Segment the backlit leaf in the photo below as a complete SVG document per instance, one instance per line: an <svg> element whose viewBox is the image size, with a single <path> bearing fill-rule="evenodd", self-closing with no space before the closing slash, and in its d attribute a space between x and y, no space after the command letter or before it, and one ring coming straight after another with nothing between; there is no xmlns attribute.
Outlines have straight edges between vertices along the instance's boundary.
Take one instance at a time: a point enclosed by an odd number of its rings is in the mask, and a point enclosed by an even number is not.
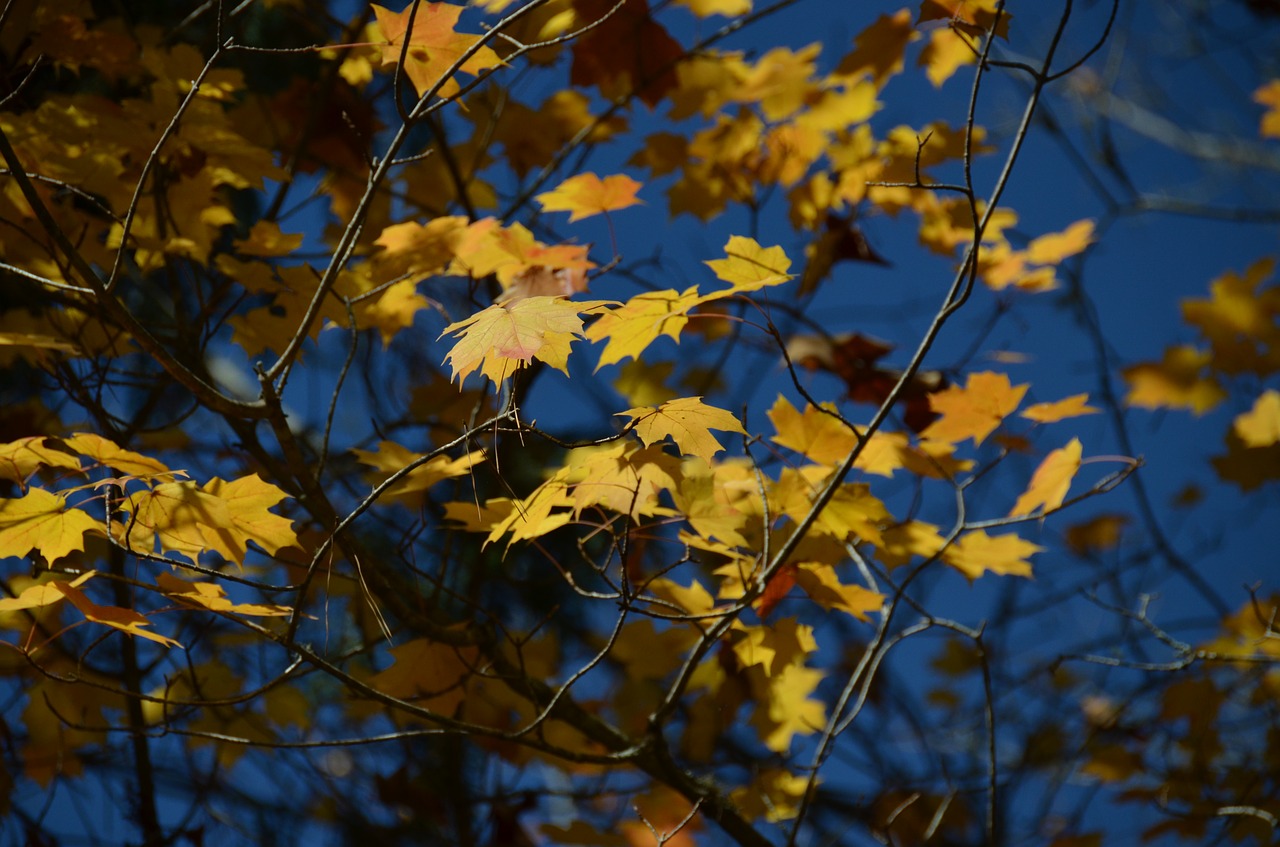
<svg viewBox="0 0 1280 847"><path fill-rule="evenodd" d="M399 14L377 5L372 7L386 44L381 46L382 67L400 64L403 55L403 70L420 96L437 84L462 57L464 53L480 40L480 36L455 32L454 28L464 7L445 3L411 1ZM491 48L484 46L465 60L458 69L473 76L485 69L501 64L501 60ZM447 97L457 92L460 84L454 79L448 79L439 87L438 96Z"/></svg>
<svg viewBox="0 0 1280 847"><path fill-rule="evenodd" d="M24 557L33 551L38 552L49 565L74 551L84 551L84 532L105 533L103 525L80 509L68 508L64 498L39 488L32 488L20 499L0 499L0 557Z"/></svg>
<svg viewBox="0 0 1280 847"><path fill-rule="evenodd" d="M535 197L546 211L567 211L571 213L569 222L572 223L584 218L625 208L641 203L636 194L641 187L640 183L624 175L611 175L602 179L593 173L584 173L568 178L552 191L539 194Z"/></svg>
<svg viewBox="0 0 1280 847"><path fill-rule="evenodd" d="M971 373L965 387L953 386L928 396L932 410L943 415L921 433L921 438L957 443L971 437L977 446L999 426L1005 418L1016 410L1027 390L1027 385L1013 386L1006 375L992 372Z"/></svg>
<svg viewBox="0 0 1280 847"><path fill-rule="evenodd" d="M710 434L712 429L742 434L746 434L739 420L730 412L703 404L700 396L669 401L656 408L650 407L633 408L618 414L631 417L634 422L634 430L647 447L670 437L684 455L694 455L710 461L714 454L725 448Z"/></svg>
<svg viewBox="0 0 1280 847"><path fill-rule="evenodd" d="M52 605L66 599L66 595L57 587L61 584L78 588L96 575L97 571L87 571L69 582L62 580L53 580L28 586L15 597L0 597L0 613L36 608Z"/></svg>
<svg viewBox="0 0 1280 847"><path fill-rule="evenodd" d="M133 610L112 606L104 606L96 604L77 588L69 583L56 582L52 584L91 622L102 624L134 636L150 640L168 646L182 646L175 640L143 628L151 625L151 621L145 616Z"/></svg>
<svg viewBox="0 0 1280 847"><path fill-rule="evenodd" d="M1022 515L1029 514L1042 505L1046 513L1052 511L1063 503L1071 482L1081 465L1082 446L1079 440L1073 438L1065 447L1052 451L1034 473L1027 489L1017 500L1009 515Z"/></svg>
<svg viewBox="0 0 1280 847"><path fill-rule="evenodd" d="M454 378L461 381L477 369L496 384L536 359L566 373L571 341L582 336L583 322L580 313L604 306L603 301L572 302L562 298L540 296L509 302L495 303L468 318L445 327L440 336L453 335L459 339L445 358L452 368Z"/></svg>
<svg viewBox="0 0 1280 847"><path fill-rule="evenodd" d="M215 583L209 582L190 582L163 572L156 576L156 581L161 590L167 595L184 603L215 611L249 616L272 617L289 616L292 611L289 607L249 603L237 604L227 598L224 589Z"/></svg>
<svg viewBox="0 0 1280 847"><path fill-rule="evenodd" d="M954 567L972 581L987 572L998 574L1030 577L1032 572L1028 557L1045 549L1013 534L990 536L981 530L974 530L964 534L942 553L943 560Z"/></svg>
<svg viewBox="0 0 1280 847"><path fill-rule="evenodd" d="M1280 442L1280 392L1273 390L1266 390L1258 397L1251 410L1236 417L1233 426L1234 431L1246 447L1265 447Z"/></svg>
<svg viewBox="0 0 1280 847"><path fill-rule="evenodd" d="M598 368L631 357L637 357L662 334L678 341L680 334L688 320L688 311L701 302L697 287L690 287L681 293L671 290L640 293L617 308L605 312L586 330L586 337L594 342L606 340L606 347L601 351Z"/></svg>
<svg viewBox="0 0 1280 847"><path fill-rule="evenodd" d="M1038 403L1030 406L1022 412L1019 416L1041 423L1050 423L1073 417L1098 413L1098 409L1087 404L1088 394L1078 394L1054 402Z"/></svg>
<svg viewBox="0 0 1280 847"><path fill-rule="evenodd" d="M754 239L741 236L732 236L725 246L726 259L706 261L719 279L732 284L731 293L744 293L758 290L763 287L781 284L792 278L788 271L791 263L781 247L762 248Z"/></svg>

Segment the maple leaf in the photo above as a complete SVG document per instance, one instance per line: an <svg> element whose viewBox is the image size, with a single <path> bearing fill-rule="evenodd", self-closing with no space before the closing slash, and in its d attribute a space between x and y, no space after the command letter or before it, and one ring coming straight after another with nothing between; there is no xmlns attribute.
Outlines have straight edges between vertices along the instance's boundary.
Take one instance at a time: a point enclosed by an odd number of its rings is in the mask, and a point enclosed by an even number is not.
<svg viewBox="0 0 1280 847"><path fill-rule="evenodd" d="M438 455L415 468L385 491L383 496L405 499L427 490L442 480L464 476L485 459L484 451L475 451L455 459L445 455ZM380 441L377 452L353 449L353 453L362 464L369 465L384 473L374 477L379 483L385 475L399 471L422 458L422 454L417 454L394 442Z"/></svg>
<svg viewBox="0 0 1280 847"><path fill-rule="evenodd" d="M972 581L987 571L998 574L1030 577L1032 572L1027 557L1045 549L1013 534L990 536L981 530L974 530L964 534L942 553L943 560L958 570Z"/></svg>
<svg viewBox="0 0 1280 847"><path fill-rule="evenodd" d="M931 409L943 416L928 426L921 434L921 438L956 443L972 437L977 446L999 426L1004 419L1016 410L1027 390L1028 385L1012 386L1007 375L990 372L980 372L969 375L965 387L953 386L929 396Z"/></svg>
<svg viewBox="0 0 1280 847"><path fill-rule="evenodd" d="M773 442L796 451L818 464L830 465L843 460L856 445L857 441L854 432L835 416L834 406L828 406L826 412L807 403L803 413L799 412L784 396L780 395L767 414L776 431Z"/></svg>
<svg viewBox="0 0 1280 847"><path fill-rule="evenodd" d="M1098 413L1098 409L1087 404L1088 394L1078 394L1053 402L1033 404L1023 411L1019 416L1041 423L1050 423L1073 417Z"/></svg>
<svg viewBox="0 0 1280 847"><path fill-rule="evenodd" d="M855 50L843 58L834 72L836 76L852 76L869 71L877 88L881 88L889 77L901 71L903 67L903 56L906 46L920 36L912 24L910 12L906 9L902 9L892 15L883 14L872 24L855 37Z"/></svg>
<svg viewBox="0 0 1280 847"><path fill-rule="evenodd" d="M393 664L370 679L370 684L379 691L401 699L412 701L441 714L452 716L465 699L466 693L464 683L474 670L477 656L475 648L457 648L420 638L392 648Z"/></svg>
<svg viewBox="0 0 1280 847"><path fill-rule="evenodd" d="M551 191L535 195L545 211L567 211L571 213L569 222L573 223L584 218L626 208L643 202L635 196L642 184L624 175L611 175L602 179L595 174L589 172L571 177Z"/></svg>
<svg viewBox="0 0 1280 847"><path fill-rule="evenodd" d="M183 603L219 612L239 614L249 616L270 617L289 616L293 610L286 606L245 603L237 604L227 598L225 590L214 582L190 582L166 573L159 573L156 578L157 584L165 594Z"/></svg>
<svg viewBox="0 0 1280 847"><path fill-rule="evenodd" d="M858 585L841 583L835 569L829 564L813 562L803 562L796 566L795 581L814 602L826 609L836 609L863 621L868 620L869 613L879 611L884 605L884 595Z"/></svg>
<svg viewBox="0 0 1280 847"><path fill-rule="evenodd" d="M151 625L151 621L143 615L133 610L112 606L103 606L95 603L76 587L69 583L57 582L52 584L91 622L103 624L131 635L147 639L168 646L182 646L175 640L143 628Z"/></svg>
<svg viewBox="0 0 1280 847"><path fill-rule="evenodd" d="M687 8L699 17L704 18L716 15L722 15L728 17L734 17L748 13L752 8L752 0L676 0L676 4Z"/></svg>
<svg viewBox="0 0 1280 847"><path fill-rule="evenodd" d="M229 527L231 518L226 503L216 496L203 491L192 481L163 483L148 491L133 494L121 505L133 518L119 531L125 536L122 541L126 546L144 553L152 553L158 544L160 551L180 553L195 562L208 544L204 527Z"/></svg>
<svg viewBox="0 0 1280 847"><path fill-rule="evenodd" d="M650 407L633 408L617 414L631 417L637 434L647 447L670 436L683 454L697 456L709 461L718 452L725 449L710 433L710 429L747 434L738 419L731 412L703 404L701 397L690 397L669 401L656 408Z"/></svg>
<svg viewBox="0 0 1280 847"><path fill-rule="evenodd" d="M0 445L0 479L6 479L21 485L40 467L55 467L74 470L80 470L80 461L65 452L45 446L48 439L42 436L34 436Z"/></svg>
<svg viewBox="0 0 1280 847"><path fill-rule="evenodd" d="M1029 261L1035 264L1046 265L1058 264L1067 258L1083 251L1094 241L1094 221L1086 219L1074 223L1062 232L1040 236L1029 243L1026 249L1026 254Z"/></svg>
<svg viewBox="0 0 1280 847"><path fill-rule="evenodd" d="M272 513L270 509L286 499L287 495L276 486L263 481L256 473L228 482L215 477L201 487L202 492L222 502L228 519L226 523L202 523L201 533L208 549L217 551L228 561L243 564L247 551L247 543L252 540L270 555L276 555L281 548L298 546L298 540L292 529L292 520Z"/></svg>
<svg viewBox="0 0 1280 847"><path fill-rule="evenodd" d="M825 707L821 700L809 697L826 675L823 671L791 663L766 678L758 667L752 676L754 689L758 692L751 725L756 728L764 745L776 753L785 754L789 751L792 739L798 734L811 734L820 730L826 721Z"/></svg>
<svg viewBox="0 0 1280 847"><path fill-rule="evenodd" d="M403 55L403 70L413 84L420 97L443 79L445 75L482 37L453 31L464 8L446 3L421 2L413 1L398 14L376 4L372 6L379 26L387 43L381 46L381 60L383 68L400 63ZM481 47L458 67L459 71L473 75L503 62L490 47ZM453 78L442 81L437 94L446 98L456 93L461 86Z"/></svg>
<svg viewBox="0 0 1280 847"><path fill-rule="evenodd" d="M1251 410L1236 417L1233 423L1233 429L1236 435L1246 447L1265 447L1280 442L1280 392L1269 389L1257 398Z"/></svg>
<svg viewBox="0 0 1280 847"><path fill-rule="evenodd" d="M670 289L656 292L644 292L633 297L619 307L605 312L587 329L586 337L594 343L607 339L607 344L601 352L597 369L629 357L638 357L659 335L665 335L677 341L688 319L687 312L702 301L695 285L680 293Z"/></svg>
<svg viewBox="0 0 1280 847"><path fill-rule="evenodd" d="M446 357L452 368L454 378L460 382L476 369L497 384L523 366L536 359L566 373L571 341L582 336L583 322L580 314L606 305L606 301L573 302L557 297L536 296L510 302L495 303L468 318L445 327L439 337L452 334L459 338Z"/></svg>
<svg viewBox="0 0 1280 847"><path fill-rule="evenodd" d="M1280 138L1280 78L1268 82L1256 90L1253 95L1253 100L1269 108L1263 115L1260 124L1260 134L1264 137Z"/></svg>
<svg viewBox="0 0 1280 847"><path fill-rule="evenodd" d="M781 247L762 248L754 239L741 236L732 236L725 246L726 259L712 260L705 262L715 273L718 278L731 284L732 288L716 294L720 296L745 293L786 282L793 277L787 273L791 263Z"/></svg>
<svg viewBox="0 0 1280 847"><path fill-rule="evenodd" d="M1121 373L1130 386L1126 401L1128 405L1145 408L1187 408L1197 415L1202 415L1223 401L1227 395L1213 376L1202 376L1203 371L1212 359L1210 354L1188 345L1179 345L1166 349L1162 363L1144 363L1124 369Z"/></svg>
<svg viewBox="0 0 1280 847"><path fill-rule="evenodd" d="M1064 538L1068 547L1077 555L1084 556L1098 553L1116 547L1120 540L1123 529L1131 522L1128 516L1116 514L1103 514L1082 523L1069 526L1064 533Z"/></svg>
<svg viewBox="0 0 1280 847"><path fill-rule="evenodd" d="M59 585L69 585L76 589L97 575L97 571L87 571L69 582L62 580L52 580L31 585L24 589L15 597L0 598L0 613L5 613L49 606L66 599L66 595L59 589Z"/></svg>
<svg viewBox="0 0 1280 847"><path fill-rule="evenodd" d="M1045 513L1051 512L1061 505L1069 489L1070 484L1081 465L1082 444L1074 438L1064 447L1052 451L1035 471L1026 491L1018 497L1010 515L1026 515L1043 505Z"/></svg>
<svg viewBox="0 0 1280 847"><path fill-rule="evenodd" d="M32 488L20 499L0 499L0 558L25 556L34 549L50 564L73 552L84 550L84 533L89 532L105 535L105 529L101 523L79 509L69 509L64 498L39 488Z"/></svg>
<svg viewBox="0 0 1280 847"><path fill-rule="evenodd" d="M92 459L97 463L140 478L166 476L172 473L167 466L155 459L122 448L99 435L92 433L77 433L71 437L62 439L63 444L70 450Z"/></svg>

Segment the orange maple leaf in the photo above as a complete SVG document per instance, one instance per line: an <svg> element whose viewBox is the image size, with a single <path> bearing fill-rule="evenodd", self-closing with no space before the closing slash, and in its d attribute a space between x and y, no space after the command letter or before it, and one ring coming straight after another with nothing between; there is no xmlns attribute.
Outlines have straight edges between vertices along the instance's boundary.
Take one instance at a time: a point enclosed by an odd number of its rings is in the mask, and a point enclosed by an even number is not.
<svg viewBox="0 0 1280 847"><path fill-rule="evenodd" d="M1016 410L1027 390L1028 385L1012 386L1007 375L990 372L978 372L970 375L965 387L953 386L928 396L933 411L943 416L928 426L921 434L921 438L956 443L971 437L977 446L999 426L1004 419Z"/></svg>
<svg viewBox="0 0 1280 847"><path fill-rule="evenodd" d="M88 621L105 625L135 636L141 637L168 646L181 646L176 640L141 628L151 625L151 621L143 615L133 610L119 607L98 605L70 583L56 582L53 583L84 616Z"/></svg>
<svg viewBox="0 0 1280 847"><path fill-rule="evenodd" d="M843 58L834 73L838 76L852 76L862 73L870 73L877 88L882 87L889 77L901 71L903 66L903 56L906 45L920 37L912 25L910 11L902 9L891 16L883 14L872 24L855 37L855 50Z"/></svg>
<svg viewBox="0 0 1280 847"><path fill-rule="evenodd" d="M602 179L594 173L589 172L571 177L551 191L535 195L545 211L570 211L570 224L587 217L625 208L643 203L635 196L642 184L624 175L611 175Z"/></svg>
<svg viewBox="0 0 1280 847"><path fill-rule="evenodd" d="M444 79L453 69L473 75L503 62L490 47L481 47L462 62L462 56L480 40L481 36L455 32L454 28L464 7L443 3L413 1L401 13L394 13L384 7L372 5L378 24L387 43L381 46L382 67L399 64L403 56L403 69L420 97L439 83L438 95L442 97L449 97L460 89L454 78Z"/></svg>
<svg viewBox="0 0 1280 847"><path fill-rule="evenodd" d="M1082 444L1079 440L1073 438L1065 447L1052 451L1034 473L1027 489L1017 500L1009 515L1027 515L1042 505L1046 513L1052 511L1061 505L1069 489L1071 482L1081 465Z"/></svg>

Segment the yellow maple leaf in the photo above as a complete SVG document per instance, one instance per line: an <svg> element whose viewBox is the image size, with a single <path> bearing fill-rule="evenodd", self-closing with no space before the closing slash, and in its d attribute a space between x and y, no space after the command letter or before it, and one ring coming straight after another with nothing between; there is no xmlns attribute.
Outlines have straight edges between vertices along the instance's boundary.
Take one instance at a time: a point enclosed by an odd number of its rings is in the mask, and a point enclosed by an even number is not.
<svg viewBox="0 0 1280 847"><path fill-rule="evenodd" d="M680 293L670 289L656 292L644 292L632 298L619 307L603 313L586 331L586 337L593 342L608 340L601 353L597 369L630 357L637 357L662 334L678 341L680 333L688 321L688 311L701 302L697 287L693 286Z"/></svg>
<svg viewBox="0 0 1280 847"><path fill-rule="evenodd" d="M475 451L455 459L445 455L438 455L415 468L386 490L384 497L407 499L430 488L440 481L468 474L474 466L484 461L485 455L483 451ZM381 440L376 451L353 449L353 453L361 463L373 467L382 472L374 477L375 483L380 483L387 475L399 471L422 458L422 454L415 453L394 442Z"/></svg>
<svg viewBox="0 0 1280 847"><path fill-rule="evenodd" d="M491 544L510 532L508 547L516 542L538 538L567 524L574 517L570 508L575 504L564 478L568 471L562 471L557 477L543 483L523 500L507 501L513 505L501 519L492 524L485 545ZM496 519L502 508L501 504L490 501L486 503L487 517ZM476 507L469 503L473 515Z"/></svg>
<svg viewBox="0 0 1280 847"><path fill-rule="evenodd" d="M826 609L837 609L863 621L867 621L869 613L879 611L884 604L884 595L854 584L841 583L834 567L827 563L803 562L797 566L795 573L796 582L814 602Z"/></svg>
<svg viewBox="0 0 1280 847"><path fill-rule="evenodd" d="M732 648L742 667L760 666L767 676L772 676L791 664L803 664L806 655L816 652L817 646L812 626L797 623L794 619L786 618L772 622L767 626L741 626L735 630Z"/></svg>
<svg viewBox="0 0 1280 847"><path fill-rule="evenodd" d="M1007 375L991 372L980 372L969 375L965 387L954 386L929 395L930 408L943 416L921 432L921 438L954 443L970 438L978 445L999 426L1004 419L1016 410L1027 390L1028 385L1012 386Z"/></svg>
<svg viewBox="0 0 1280 847"><path fill-rule="evenodd" d="M39 467L56 467L74 470L80 470L80 463L78 459L64 452L46 446L47 439L42 436L33 436L0 445L0 479L5 479L22 485Z"/></svg>
<svg viewBox="0 0 1280 847"><path fill-rule="evenodd" d="M602 179L594 173L589 172L571 177L551 191L535 195L545 211L570 211L570 224L587 217L625 208L643 203L635 196L642 184L624 175L611 175Z"/></svg>
<svg viewBox="0 0 1280 847"><path fill-rule="evenodd" d="M1031 577L1032 570L1027 557L1045 549L1013 534L990 536L981 530L974 530L964 534L942 553L943 560L958 570L972 581L987 571L998 574Z"/></svg>
<svg viewBox="0 0 1280 847"><path fill-rule="evenodd" d="M438 83L462 57L464 53L480 40L480 36L455 32L454 28L464 7L445 3L412 1L399 14L377 5L372 6L386 44L380 46L382 67L399 64L403 58L403 69L420 97ZM476 75L485 69L499 65L503 60L488 46L479 48L458 67L458 71ZM440 97L448 97L457 92L460 86L455 79L450 78L441 84L437 92Z"/></svg>
<svg viewBox="0 0 1280 847"><path fill-rule="evenodd" d="M936 525L920 521L910 520L883 530L881 534L881 543L876 550L880 559L888 568L895 568L909 563L913 557L930 558L943 548L944 540Z"/></svg>
<svg viewBox="0 0 1280 847"><path fill-rule="evenodd" d="M572 340L582 336L582 313L605 305L604 301L572 302L559 297L537 296L519 300L496 303L465 319L446 326L439 337L452 334L459 338L446 357L453 370L453 377L460 382L477 370L497 384L523 366L536 359L567 373L567 360Z"/></svg>
<svg viewBox="0 0 1280 847"><path fill-rule="evenodd" d="M1260 124L1260 134L1264 137L1280 138L1280 78L1268 82L1256 90L1253 95L1253 100L1269 108L1263 115Z"/></svg>
<svg viewBox="0 0 1280 847"><path fill-rule="evenodd" d="M1068 418L1098 413L1098 408L1087 405L1088 394L1077 394L1058 401L1033 404L1023 411L1019 416L1041 423L1051 423Z"/></svg>
<svg viewBox="0 0 1280 847"><path fill-rule="evenodd" d="M131 518L121 530L125 546L143 553L153 553L157 544L161 551L178 553L196 561L208 544L203 527L229 527L230 514L225 501L204 491L193 481L161 483L151 490L132 494L121 507L131 514Z"/></svg>
<svg viewBox="0 0 1280 847"><path fill-rule="evenodd" d="M683 454L697 456L709 461L715 454L725 448L710 434L713 429L747 435L738 418L728 411L703 404L701 397L689 397L669 401L657 407L638 407L617 414L632 417L635 432L647 447L670 437Z"/></svg>
<svg viewBox="0 0 1280 847"><path fill-rule="evenodd" d="M15 597L0 598L0 613L5 613L48 606L66 599L66 595L58 589L59 584L67 584L77 588L98 574L96 571L87 571L68 583L64 580L57 580L31 585L24 589Z"/></svg>
<svg viewBox="0 0 1280 847"><path fill-rule="evenodd" d="M1064 539L1068 547L1077 555L1084 556L1111 549L1118 546L1123 530L1130 522L1129 516L1118 514L1103 514L1084 522L1068 526L1064 534Z"/></svg>
<svg viewBox="0 0 1280 847"><path fill-rule="evenodd" d="M183 603L208 609L213 611L263 617L287 616L293 612L291 608L283 606L245 603L237 604L227 598L224 590L220 585L210 582L190 582L163 572L156 576L156 583L165 594Z"/></svg>
<svg viewBox="0 0 1280 847"><path fill-rule="evenodd" d="M182 646L175 640L142 628L151 625L151 621L142 614L130 609L112 606L104 606L96 604L77 588L69 583L56 582L52 584L85 616L88 621L102 624L132 635L143 638L168 646Z"/></svg>
<svg viewBox="0 0 1280 847"><path fill-rule="evenodd" d="M835 71L836 76L851 76L869 72L877 88L881 88L889 77L901 71L903 66L903 55L907 45L918 38L919 34L913 26L909 10L902 9L892 15L883 14L872 24L855 37L855 50L842 59Z"/></svg>
<svg viewBox="0 0 1280 847"><path fill-rule="evenodd" d="M785 665L781 670L766 676L758 667L751 676L757 703L750 722L757 730L764 745L776 753L786 754L795 735L816 733L825 725L826 715L823 701L809 697L826 676L825 672L793 663Z"/></svg>
<svg viewBox="0 0 1280 847"><path fill-rule="evenodd" d="M796 451L818 464L829 465L844 459L857 443L854 433L834 415L808 404L801 414L784 396L780 395L767 414L776 431L773 442Z"/></svg>
<svg viewBox="0 0 1280 847"><path fill-rule="evenodd" d="M1186 344L1166 348L1162 363L1143 363L1124 369L1121 373L1129 384L1129 392L1126 399L1128 405L1145 408L1185 408L1200 416L1218 405L1227 395L1213 376L1201 376L1212 359L1210 354Z"/></svg>
<svg viewBox="0 0 1280 847"><path fill-rule="evenodd" d="M752 0L675 0L676 4L687 8L697 16L703 18L718 15L733 17L749 13L752 8Z"/></svg>
<svg viewBox="0 0 1280 847"><path fill-rule="evenodd" d="M729 795L736 808L749 819L763 818L772 823L793 819L798 815L810 781L808 775L791 773L778 768L768 768L754 775L750 786L735 788Z"/></svg>
<svg viewBox="0 0 1280 847"><path fill-rule="evenodd" d="M1052 511L1061 505L1069 489L1071 482L1081 465L1082 445L1078 439L1073 438L1065 447L1054 450L1048 455L1034 473L1026 491L1018 497L1010 515L1027 515L1042 505L1045 513Z"/></svg>
<svg viewBox="0 0 1280 847"><path fill-rule="evenodd" d="M203 523L201 531L208 549L215 550L229 561L242 565L247 552L247 542L252 541L274 556L281 548L298 546L298 540L292 529L292 521L284 517L271 513L270 509L286 499L287 495L275 485L264 481L255 473L229 482L214 478L200 488L203 492L221 501L225 506L228 520L225 524Z"/></svg>
<svg viewBox="0 0 1280 847"><path fill-rule="evenodd" d="M71 437L62 439L63 443L71 450L96 462L122 472L142 478L157 476L167 476L172 473L167 466L157 460L132 451L126 450L99 435L91 433L77 433Z"/></svg>
<svg viewBox="0 0 1280 847"><path fill-rule="evenodd" d="M422 639L416 639L390 649L394 664L370 678L369 684L381 692L400 699L412 701L441 714L452 716L466 697L465 683L476 666L477 650L470 647L455 647Z"/></svg>
<svg viewBox="0 0 1280 847"><path fill-rule="evenodd" d="M758 290L764 287L784 283L793 277L787 273L791 263L782 248L778 246L763 248L752 238L733 235L725 245L726 259L712 260L706 262L720 279L731 284L732 288L715 294L722 295L745 293Z"/></svg>
<svg viewBox="0 0 1280 847"><path fill-rule="evenodd" d="M1028 261L1041 265L1053 265L1081 252L1093 243L1094 223L1090 218L1072 223L1065 231L1041 236L1030 242L1026 249Z"/></svg>
<svg viewBox="0 0 1280 847"><path fill-rule="evenodd" d="M25 556L35 549L50 565L71 552L84 550L84 532L93 532L105 535L103 525L79 509L69 509L64 498L41 489L31 487L23 497L16 499L0 499L0 558Z"/></svg>
<svg viewBox="0 0 1280 847"><path fill-rule="evenodd" d="M1280 442L1280 392L1273 390L1266 390L1255 402L1251 410L1236 417L1233 424L1235 433L1246 447L1265 447Z"/></svg>
<svg viewBox="0 0 1280 847"><path fill-rule="evenodd" d="M930 35L929 43L920 54L917 65L925 68L926 76L935 88L940 88L947 80L951 78L959 67L976 62L975 44L955 30L946 28L933 31Z"/></svg>

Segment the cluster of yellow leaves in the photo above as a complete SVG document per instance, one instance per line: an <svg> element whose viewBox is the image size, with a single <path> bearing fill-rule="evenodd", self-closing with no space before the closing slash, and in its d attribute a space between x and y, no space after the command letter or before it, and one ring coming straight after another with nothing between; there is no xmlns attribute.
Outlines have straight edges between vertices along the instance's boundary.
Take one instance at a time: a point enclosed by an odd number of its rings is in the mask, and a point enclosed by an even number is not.
<svg viewBox="0 0 1280 847"><path fill-rule="evenodd" d="M32 437L0 445L0 476L26 487L19 498L0 498L0 558L38 556L49 566L85 551L86 537L107 538L109 530L116 542L141 552L176 552L195 561L202 553L215 552L227 561L243 566L251 541L271 555L298 543L290 520L269 511L286 499L283 491L253 475L228 482L215 478L204 485L173 479L185 473L171 470L155 459L124 449L96 434L82 433L62 438ZM137 611L95 603L79 587L97 572L89 570L73 581L54 580L13 592L14 598L0 601L0 612L35 609L67 599L88 620L164 644L177 643L145 628L151 621ZM283 609L231 603L217 584L187 583L161 574L159 589L189 604L216 611L247 615L284 614ZM119 475L51 491L30 483L55 470L58 478L110 468ZM120 493L115 506L119 511L110 527L86 509L101 506L103 487L114 486Z"/></svg>
<svg viewBox="0 0 1280 847"><path fill-rule="evenodd" d="M1280 286L1266 281L1274 274L1274 260L1262 258L1241 274L1226 272L1211 283L1209 299L1188 299L1181 304L1184 320L1200 332L1200 344L1184 344L1167 347L1162 361L1141 363L1125 369L1124 376L1129 384L1128 404L1135 407L1186 409L1199 416L1219 406L1228 396L1229 381L1247 377L1266 379L1280 371ZM1220 476L1247 491L1280 477L1280 445L1274 433L1280 425L1280 408L1271 389L1258 394L1251 409L1237 415L1225 438L1227 453L1212 460Z"/></svg>

